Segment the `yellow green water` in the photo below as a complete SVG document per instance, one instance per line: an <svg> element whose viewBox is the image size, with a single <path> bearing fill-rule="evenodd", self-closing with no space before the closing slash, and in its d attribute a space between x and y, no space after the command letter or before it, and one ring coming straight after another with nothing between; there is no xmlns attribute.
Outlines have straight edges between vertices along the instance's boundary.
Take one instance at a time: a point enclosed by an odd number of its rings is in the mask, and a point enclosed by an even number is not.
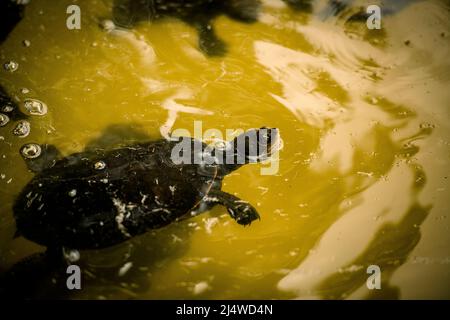
<svg viewBox="0 0 450 320"><path fill-rule="evenodd" d="M26 142L53 143L65 154L80 151L110 124L127 124L157 138L161 128L193 130L194 120L201 120L204 128L231 129L267 126L279 128L284 143L280 155L280 168L276 175L260 175L260 165L245 166L226 178L223 189L253 203L262 219L245 229L232 221L222 206L205 214L144 235L116 247L94 252L82 252L80 263L84 271L81 291L59 293L62 298L212 298L216 299L247 298L450 298L450 258L449 207L450 127L448 123L450 100L450 6L443 1L416 2L394 15L382 18L382 31L370 31L360 24L344 24L344 17L321 20L313 13L293 12L276 0L266 1L259 23L246 25L221 16L214 23L217 33L229 45L227 56L207 58L197 49L197 34L192 28L176 19L138 25L133 31L104 32L98 22L110 17L111 1L63 1L31 1L24 18L0 48L1 63L14 59L20 66L15 73L0 72L0 83L16 99L36 98L47 103L50 112L45 116L30 118L32 132L26 139L11 135L12 123L0 129L0 267L4 271L24 257L44 249L22 238L12 240L15 230L11 206L16 196L32 176L27 170L17 150ZM67 6L74 2L81 6L82 20L81 30L69 30L65 27ZM380 265L382 272L382 290L369 291L366 286L366 267L372 264ZM134 264L125 276L120 277L117 272L127 261ZM173 105L198 108L177 112L173 111ZM30 47L23 46L22 40L30 40ZM31 91L24 95L20 88L27 88Z"/></svg>

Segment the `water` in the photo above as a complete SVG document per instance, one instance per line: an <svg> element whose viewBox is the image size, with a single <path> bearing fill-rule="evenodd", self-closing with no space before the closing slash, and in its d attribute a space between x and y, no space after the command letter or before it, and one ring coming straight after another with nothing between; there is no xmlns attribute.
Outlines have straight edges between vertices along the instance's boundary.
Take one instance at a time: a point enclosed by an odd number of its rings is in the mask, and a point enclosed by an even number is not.
<svg viewBox="0 0 450 320"><path fill-rule="evenodd" d="M47 114L29 117L31 132L24 138L11 134L18 121L11 121L0 130L0 269L6 270L23 258L45 249L22 238L14 239L15 227L11 208L15 197L31 177L20 155L20 148L27 143L52 143L65 155L80 151L111 124L120 124L156 137L180 128L193 132L194 121L202 121L203 129L246 129L264 126L279 128L283 140L279 173L262 177L258 164L245 166L226 178L223 189L251 202L261 214L261 220L244 229L232 221L223 207L217 207L205 214L144 235L119 246L99 251L81 251L79 263L84 271L81 291L58 291L51 286L55 277L35 272L36 290L28 289L37 297L52 295L70 298L329 298L449 298L449 186L450 130L449 126L450 38L449 1L404 1L400 11L383 17L381 30L369 30L360 22L348 20L353 11L347 10L326 19L321 18L326 1L316 1L312 12L294 11L276 0L266 1L258 23L244 24L222 16L214 21L216 32L229 46L225 57L208 57L198 50L196 30L177 19L138 24L132 31L101 29L100 22L111 17L111 3L106 1L78 1L82 14L82 30L65 29L66 9L71 1L31 1L24 17L0 48L1 64L13 61L19 64L14 72L1 70L0 81L10 95L23 103L27 99L35 99L47 105ZM382 271L382 290L369 291L366 286L367 266L379 265Z"/></svg>

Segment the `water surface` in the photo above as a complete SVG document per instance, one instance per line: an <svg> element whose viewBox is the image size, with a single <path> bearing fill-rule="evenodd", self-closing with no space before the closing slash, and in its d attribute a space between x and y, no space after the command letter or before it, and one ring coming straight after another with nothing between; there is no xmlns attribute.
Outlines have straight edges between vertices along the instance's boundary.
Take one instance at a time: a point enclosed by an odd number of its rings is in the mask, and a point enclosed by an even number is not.
<svg viewBox="0 0 450 320"><path fill-rule="evenodd" d="M73 1L42 1L31 1L23 19L0 48L1 63L12 60L20 63L17 72L0 72L0 84L18 101L33 97L48 104L48 114L30 118L31 134L23 139L11 134L15 121L0 129L0 269L6 270L23 258L45 249L22 238L14 239L15 227L11 207L16 196L32 176L19 155L19 148L26 142L52 143L65 155L81 151L109 125L118 124L140 131L152 137L181 128L193 131L194 121L202 121L203 129L246 129L264 126L279 127L284 144L280 154L280 167L277 175L261 175L259 165L245 166L226 178L223 189L253 203L261 215L261 220L244 229L232 221L223 207L217 207L205 214L144 235L119 246L100 251L82 252L83 290L75 292L52 292L51 279L35 275L40 287L35 296L55 295L70 298L202 298L213 299L334 298L450 298L450 267L449 199L450 128L448 123L450 98L450 6L448 1L403 1L396 12L384 15L381 30L368 30L363 22L349 20L357 5L367 5L363 0L334 17L322 18L326 1L316 1L312 11L294 11L277 0L265 1L259 23L244 24L222 16L213 21L217 33L228 45L228 53L222 57L208 57L198 50L196 31L177 19L168 19L154 23L142 22L132 30L103 31L98 22L111 17L111 1L76 1L82 11L82 30L69 30L65 27L66 9ZM382 290L371 291L366 288L366 268L374 263L382 269ZM119 270L130 261L132 265L125 275L119 277Z"/></svg>

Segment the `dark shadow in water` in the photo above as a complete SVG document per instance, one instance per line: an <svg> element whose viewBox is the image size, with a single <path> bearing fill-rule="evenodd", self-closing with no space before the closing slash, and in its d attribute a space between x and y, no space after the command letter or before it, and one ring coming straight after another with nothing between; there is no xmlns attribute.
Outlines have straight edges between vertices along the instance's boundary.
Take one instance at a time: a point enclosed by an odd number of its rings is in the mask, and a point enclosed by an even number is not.
<svg viewBox="0 0 450 320"><path fill-rule="evenodd" d="M24 15L25 5L17 4L16 1L6 0L2 0L0 3L0 43L6 40L9 34L19 22L20 22Z"/></svg>
<svg viewBox="0 0 450 320"><path fill-rule="evenodd" d="M193 27L197 30L199 37L199 47L207 56L223 56L227 50L227 44L217 36L214 30L212 21L218 16L225 15L232 19L244 23L253 23L257 21L261 7L261 0L231 0L227 1L217 0L188 0L184 1L170 0L161 1L147 0L115 0L113 7L113 21L118 27L130 28L142 21L154 22L169 17L177 18ZM282 0L290 7L295 10L300 11L312 12L311 0Z"/></svg>
<svg viewBox="0 0 450 320"><path fill-rule="evenodd" d="M313 0L283 0L290 8L296 11L300 11L308 13L311 13L312 11L312 4Z"/></svg>
<svg viewBox="0 0 450 320"><path fill-rule="evenodd" d="M81 259L74 263L81 268L81 291L67 289L66 281L69 276L66 271L69 264L65 259L44 253L37 253L17 263L9 270L0 276L0 299L60 299L77 298L77 294L81 294L83 299L129 299L137 297L150 289L153 274L177 257L181 256L188 250L190 234L194 231L185 223L176 223L165 228L151 232L114 247L100 250L84 251L80 252ZM120 272L128 263L130 269L123 274Z"/></svg>
<svg viewBox="0 0 450 320"><path fill-rule="evenodd" d="M209 56L223 56L226 52L226 44L220 39L217 36L212 25L212 20L218 16L224 14L235 20L246 23L251 23L256 21L259 13L260 5L259 0L239 0L221 1L215 0L211 1L203 0L178 1L172 0L163 1L143 0L115 0L113 8L113 22L120 27L124 27L129 28L142 21L156 21L168 17L173 17L181 20L194 27L197 31L199 35L199 46L202 51Z"/></svg>
<svg viewBox="0 0 450 320"><path fill-rule="evenodd" d="M67 264L61 259L54 260L48 253L36 253L15 264L12 268L0 276L0 299L31 299L39 297L44 298L50 298L55 297L50 293L60 286L64 283L62 277L65 273L65 267Z"/></svg>
<svg viewBox="0 0 450 320"><path fill-rule="evenodd" d="M96 299L100 298L119 299L142 298L146 292L151 291L153 279L161 284L161 279L156 279L156 273L166 267L174 260L186 254L190 244L189 240L195 229L188 226L188 223L180 222L158 230L152 231L131 241L127 244L122 245L122 253L123 257L121 261L117 261L117 254L115 254L117 262L112 264L99 262L99 257L103 254L105 261L111 260L109 252L105 254L100 251L91 252L83 268L85 276L84 279L84 287L89 294L83 293L83 298ZM124 275L120 275L120 270L127 264L133 263L129 270Z"/></svg>
<svg viewBox="0 0 450 320"><path fill-rule="evenodd" d="M364 252L359 255L356 259L344 267L342 272L334 274L327 279L323 281L318 290L320 295L327 299L340 299L346 297L365 284L369 275L367 273L367 267L371 265L378 265L381 270L381 290L373 290L367 298L378 299L400 299L400 290L394 287L389 284L392 275L399 267L405 263L409 255L417 245L421 237L421 232L420 227L430 212L432 206L422 206L416 198L416 202L412 204L403 218L397 223L387 223L378 231ZM426 183L425 172L418 165L413 165L414 176L413 197L417 198L419 192ZM363 268L353 272L344 272L349 268L356 265Z"/></svg>

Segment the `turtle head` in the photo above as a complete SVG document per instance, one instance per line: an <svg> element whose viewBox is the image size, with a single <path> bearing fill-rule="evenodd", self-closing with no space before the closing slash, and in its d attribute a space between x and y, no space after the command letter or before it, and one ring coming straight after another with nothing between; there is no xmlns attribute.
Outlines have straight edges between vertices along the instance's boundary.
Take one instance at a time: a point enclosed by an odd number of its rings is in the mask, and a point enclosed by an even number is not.
<svg viewBox="0 0 450 320"><path fill-rule="evenodd" d="M223 159L222 166L226 173L228 173L237 169L244 164L261 162L268 159L276 150L279 143L279 131L277 128L273 128L262 127L262 128L249 130L238 136L233 140L227 143L225 147L221 150L216 150L216 154L221 154L218 158Z"/></svg>
<svg viewBox="0 0 450 320"><path fill-rule="evenodd" d="M278 142L279 132L277 128L271 128L263 127L259 129L251 129L235 138L232 142L233 143L234 153L239 160L245 159L245 163L253 163L267 160L271 155L274 150L277 143Z"/></svg>

